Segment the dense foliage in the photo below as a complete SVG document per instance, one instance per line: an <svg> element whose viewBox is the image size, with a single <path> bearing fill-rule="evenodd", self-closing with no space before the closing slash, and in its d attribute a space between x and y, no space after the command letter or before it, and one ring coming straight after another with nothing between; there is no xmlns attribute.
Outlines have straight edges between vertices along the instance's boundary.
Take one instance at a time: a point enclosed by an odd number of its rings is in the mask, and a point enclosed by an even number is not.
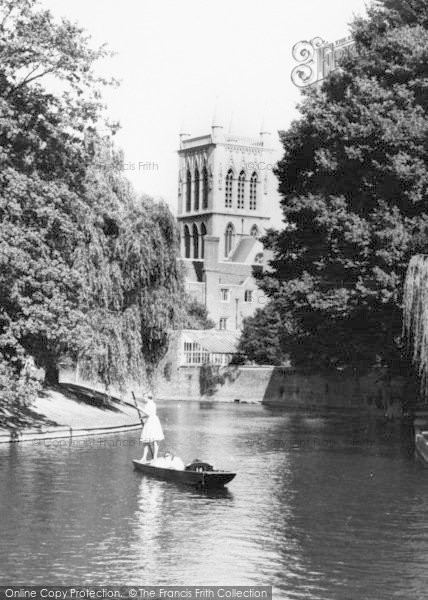
<svg viewBox="0 0 428 600"><path fill-rule="evenodd" d="M247 360L257 364L278 365L282 364L287 358L282 347L284 340L284 325L279 312L276 308L274 303L270 303L263 309L257 309L254 315L245 319L244 323L243 332L240 339L238 350L240 354L245 355Z"/></svg>
<svg viewBox="0 0 428 600"><path fill-rule="evenodd" d="M211 329L215 327L215 324L213 320L209 318L206 306L202 304L194 298L188 297L185 300L184 313L179 326L185 329L195 329L199 330L204 329Z"/></svg>
<svg viewBox="0 0 428 600"><path fill-rule="evenodd" d="M281 136L284 154L276 169L282 196L282 207L288 226L282 231L269 233L265 242L275 253L272 272L260 283L284 321L296 334L286 340L294 362L325 368L353 367L360 371L381 364L395 369L401 362L401 327L403 282L409 259L413 254L426 251L428 236L427 192L428 182L428 89L426 75L428 71L428 0L383 0L370 7L367 19L358 18L351 26L358 52L343 62L342 66L321 85L305 91L300 107L301 117Z"/></svg>
<svg viewBox="0 0 428 600"><path fill-rule="evenodd" d="M83 30L66 21L56 22L48 11L40 9L36 0L0 0L0 410L14 401L28 402L37 392L37 383L23 368L28 356L33 356L37 366L44 366L49 378L55 379L58 361L66 357L79 362L87 375L101 379L105 383L122 385L128 376L139 380L155 365L165 349L168 328L174 326L183 292L180 273L176 261L178 237L174 219L165 206L135 195L122 173L123 156L113 148L109 135L103 138L96 132L100 125L114 133L116 126L102 120L101 90L108 82L96 77L94 63L108 55L104 48L93 50Z"/></svg>

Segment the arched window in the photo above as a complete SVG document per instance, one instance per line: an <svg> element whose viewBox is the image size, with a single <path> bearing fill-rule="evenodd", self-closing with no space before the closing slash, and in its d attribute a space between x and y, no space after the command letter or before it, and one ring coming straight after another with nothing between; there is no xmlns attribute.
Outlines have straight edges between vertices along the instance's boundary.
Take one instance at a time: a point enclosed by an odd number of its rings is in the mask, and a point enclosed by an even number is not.
<svg viewBox="0 0 428 600"><path fill-rule="evenodd" d="M229 255L232 250L233 246L234 233L234 229L233 224L229 223L226 228L225 235L225 258Z"/></svg>
<svg viewBox="0 0 428 600"><path fill-rule="evenodd" d="M204 258L204 246L205 242L204 239L206 235L207 232L206 227L204 223L202 223L201 226L201 258Z"/></svg>
<svg viewBox="0 0 428 600"><path fill-rule="evenodd" d="M190 258L191 252L191 238L188 226L186 225L185 224L184 231L184 236L185 254L185 258Z"/></svg>
<svg viewBox="0 0 428 600"><path fill-rule="evenodd" d="M250 210L256 210L257 206L257 184L258 180L257 175L256 173L253 173L250 180L249 206Z"/></svg>
<svg viewBox="0 0 428 600"><path fill-rule="evenodd" d="M196 224L193 224L193 258L198 260L199 256L199 232L197 227Z"/></svg>
<svg viewBox="0 0 428 600"><path fill-rule="evenodd" d="M191 210L191 174L190 170L187 171L186 186L186 212L190 212Z"/></svg>
<svg viewBox="0 0 428 600"><path fill-rule="evenodd" d="M258 225L253 225L252 229L251 227L250 235L255 238L258 238L259 234L259 230L257 226Z"/></svg>
<svg viewBox="0 0 428 600"><path fill-rule="evenodd" d="M196 167L195 173L194 186L194 210L197 211L199 210L199 200L200 188L199 175L199 171Z"/></svg>
<svg viewBox="0 0 428 600"><path fill-rule="evenodd" d="M244 171L241 171L241 172L238 179L238 185L237 204L237 208L239 209L243 209L244 207L245 181L245 175Z"/></svg>
<svg viewBox="0 0 428 600"><path fill-rule="evenodd" d="M225 192L225 207L227 208L231 208L232 206L233 183L233 172L231 168L226 175Z"/></svg>
<svg viewBox="0 0 428 600"><path fill-rule="evenodd" d="M263 263L263 253L260 253L256 255L254 261L255 264L262 265Z"/></svg>
<svg viewBox="0 0 428 600"><path fill-rule="evenodd" d="M208 181L208 172L206 167L204 166L202 173L203 190L202 193L203 194L202 201L202 205L203 209L207 209L208 207L208 188L209 190Z"/></svg>

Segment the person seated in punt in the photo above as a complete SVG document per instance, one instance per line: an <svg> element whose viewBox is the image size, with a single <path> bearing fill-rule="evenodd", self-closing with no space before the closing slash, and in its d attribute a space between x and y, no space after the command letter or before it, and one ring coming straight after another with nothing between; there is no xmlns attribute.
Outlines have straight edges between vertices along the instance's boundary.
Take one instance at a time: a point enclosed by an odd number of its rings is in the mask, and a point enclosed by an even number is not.
<svg viewBox="0 0 428 600"><path fill-rule="evenodd" d="M165 452L164 457L158 457L157 459L150 462L151 465L157 467L177 470L181 471L185 470L185 466L183 461L178 456L174 456L171 452Z"/></svg>
<svg viewBox="0 0 428 600"><path fill-rule="evenodd" d="M144 424L140 440L144 445L143 455L141 460L146 463L147 459L147 455L150 447L152 455L153 460L156 460L158 456L159 442L165 439L160 421L156 413L157 411L156 405L153 399L153 395L149 393L146 401L143 405L141 411L147 418Z"/></svg>

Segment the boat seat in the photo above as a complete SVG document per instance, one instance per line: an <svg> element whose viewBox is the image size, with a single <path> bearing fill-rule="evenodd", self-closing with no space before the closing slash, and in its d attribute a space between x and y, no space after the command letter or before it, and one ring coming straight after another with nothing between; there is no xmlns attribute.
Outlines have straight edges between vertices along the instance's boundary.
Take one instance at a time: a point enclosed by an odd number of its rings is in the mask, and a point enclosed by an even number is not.
<svg viewBox="0 0 428 600"><path fill-rule="evenodd" d="M203 461L196 460L186 466L186 470L189 471L212 471L214 470L213 466L208 463Z"/></svg>

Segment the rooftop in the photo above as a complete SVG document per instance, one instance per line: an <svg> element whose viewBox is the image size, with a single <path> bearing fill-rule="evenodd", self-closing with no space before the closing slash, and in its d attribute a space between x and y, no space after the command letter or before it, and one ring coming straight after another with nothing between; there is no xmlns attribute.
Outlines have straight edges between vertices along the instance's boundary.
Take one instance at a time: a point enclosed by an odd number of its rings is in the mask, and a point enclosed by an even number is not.
<svg viewBox="0 0 428 600"><path fill-rule="evenodd" d="M197 343L209 353L222 354L233 354L237 353L237 349L240 336L240 331L222 331L211 329L213 330L182 330L183 335L195 343Z"/></svg>

